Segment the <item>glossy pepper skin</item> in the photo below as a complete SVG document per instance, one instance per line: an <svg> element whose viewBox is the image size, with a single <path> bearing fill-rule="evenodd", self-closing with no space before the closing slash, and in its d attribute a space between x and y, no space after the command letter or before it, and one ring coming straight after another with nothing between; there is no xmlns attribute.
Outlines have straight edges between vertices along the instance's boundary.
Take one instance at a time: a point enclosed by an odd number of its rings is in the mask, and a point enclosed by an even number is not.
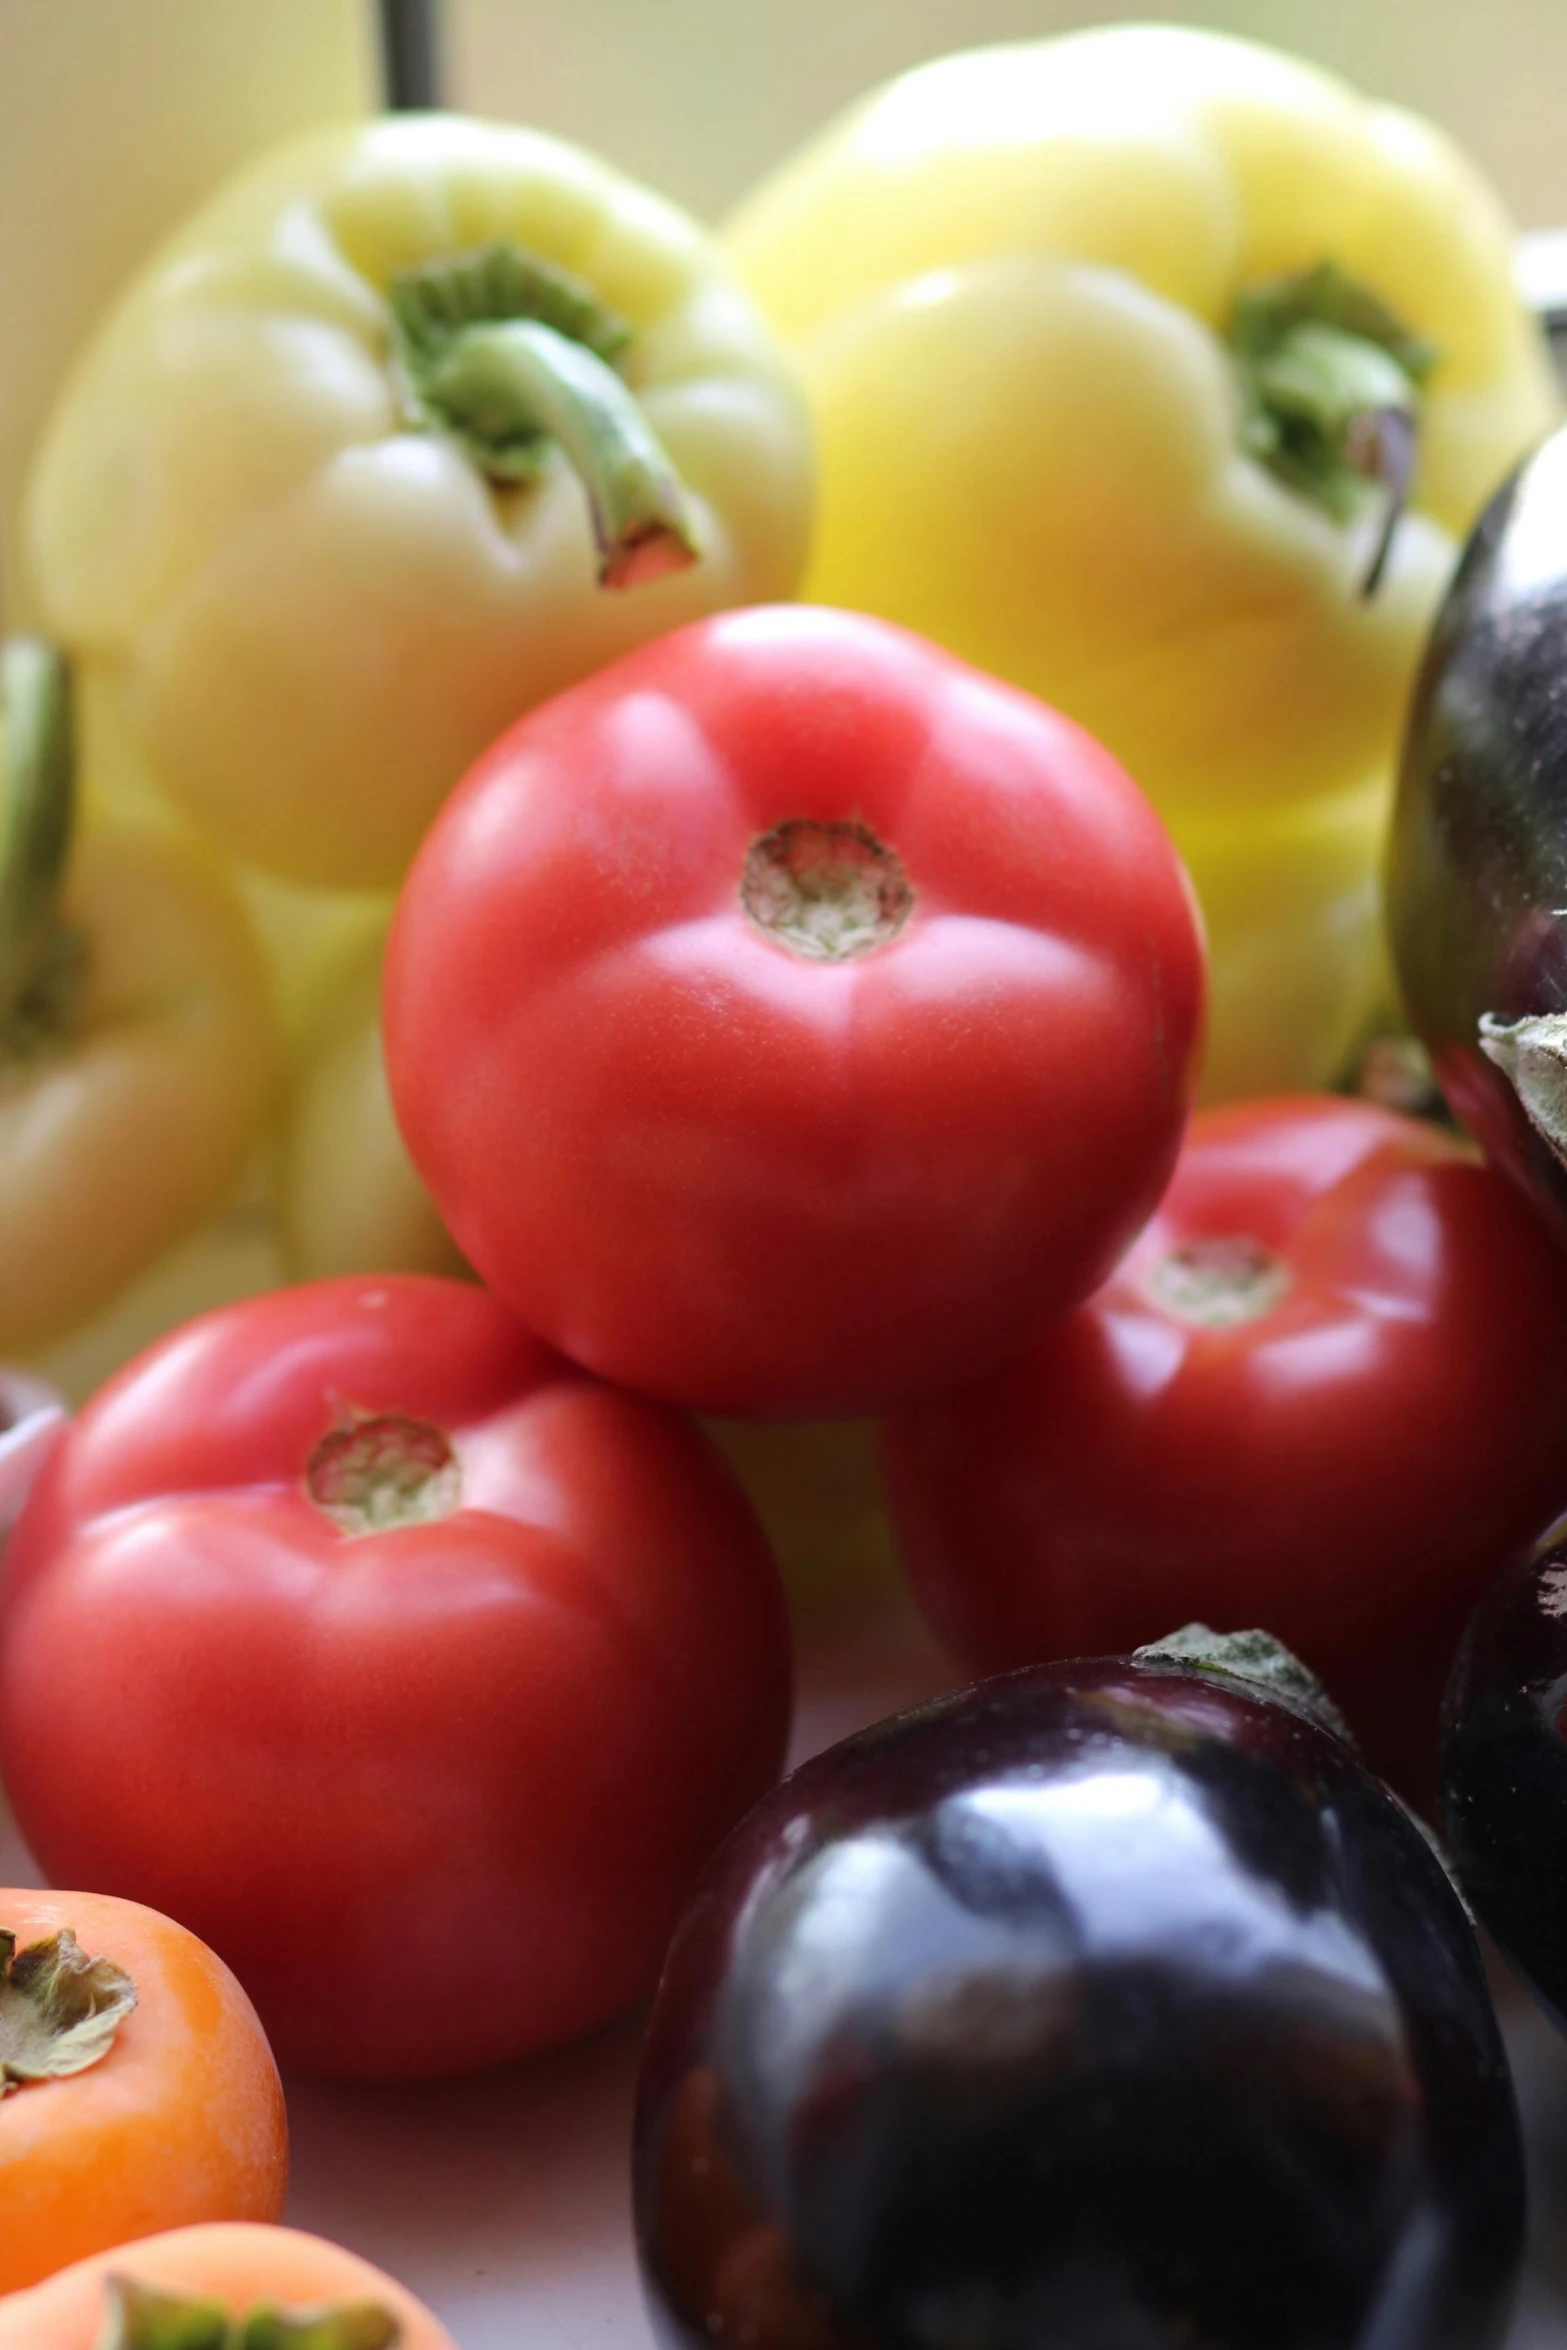
<svg viewBox="0 0 1567 2350"><path fill-rule="evenodd" d="M1393 827L1387 891L1391 942L1407 1013L1429 1050L1448 1100L1494 1161L1522 1185L1562 1239L1567 1242L1567 1110L1562 1014L1567 1012L1567 707L1560 684L1567 659L1567 430L1555 434L1498 490L1473 533L1432 635L1411 705Z"/></svg>
<svg viewBox="0 0 1567 2350"><path fill-rule="evenodd" d="M1114 750L1170 822L1208 914L1215 986L1207 1098L1320 1084L1334 1073L1380 985L1376 875L1403 702L1459 537L1506 470L1549 423L1554 401L1544 344L1513 293L1511 232L1488 188L1436 130L1286 56L1195 29L1135 25L974 52L921 66L860 103L748 198L727 232L739 270L799 362L818 432L821 512L805 594L896 618L1065 710ZM1362 595L1381 495L1321 502L1261 459L1237 357L1238 303L1327 263L1379 302L1427 351L1413 412L1419 459L1410 502L1375 594Z"/></svg>
<svg viewBox="0 0 1567 2350"><path fill-rule="evenodd" d="M719 1855L677 1935L652 2023L639 2096L635 2201L645 2280L661 2343L964 2350L1048 2342L1054 2350L1170 2350L1196 2343L1265 2350L1476 2350L1501 2336L1523 2229L1521 2154L1511 2089L1474 1939L1452 1888L1412 1821L1334 1735L1284 1700L1185 1666L1113 1659L1043 1667L971 1688L860 1734L804 1767L758 1807Z"/></svg>
<svg viewBox="0 0 1567 2350"><path fill-rule="evenodd" d="M216 194L136 281L84 359L47 432L29 498L30 548L45 608L62 638L123 671L132 717L167 787L200 825L246 861L312 883L364 888L395 883L441 798L486 743L522 710L664 629L720 607L792 592L803 558L810 495L807 430L797 390L768 331L697 224L580 150L526 129L413 114L319 133L268 156ZM569 440L585 436L603 458L599 549ZM532 380L542 346L554 371L543 391ZM442 336L448 311L478 336ZM609 508L629 497L624 536ZM619 420L605 442L606 397Z"/></svg>
<svg viewBox="0 0 1567 2350"><path fill-rule="evenodd" d="M1454 1669L1444 1710L1443 1807L1448 1846L1468 1897L1506 1955L1567 2030L1567 1585L1567 1521L1559 1521L1504 1575L1476 1613Z"/></svg>

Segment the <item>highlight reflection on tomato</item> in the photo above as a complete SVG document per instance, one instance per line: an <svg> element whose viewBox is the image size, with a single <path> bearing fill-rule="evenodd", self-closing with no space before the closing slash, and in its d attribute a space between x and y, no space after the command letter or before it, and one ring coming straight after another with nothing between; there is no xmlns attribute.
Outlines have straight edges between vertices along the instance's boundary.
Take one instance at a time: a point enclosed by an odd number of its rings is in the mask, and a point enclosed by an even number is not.
<svg viewBox="0 0 1567 2350"><path fill-rule="evenodd" d="M23 1832L49 1874L150 1902L198 1932L239 1974L284 2060L333 2074L391 2080L507 2061L603 2022L650 1987L682 1898L713 1845L778 1770L788 1725L790 1666L783 1601L763 1534L720 1460L676 1415L582 1375L470 1284L385 1275L282 1290L204 1317L149 1349L81 1412L43 1473L9 1543L0 1595L0 1763Z"/></svg>
<svg viewBox="0 0 1567 2350"><path fill-rule="evenodd" d="M1437 1129L1363 1103L1305 1096L1219 1110L1197 1118L1156 1218L1096 1296L995 1377L891 1421L884 1437L894 1515L919 1598L936 1632L967 1668L991 1671L1049 1656L1128 1650L1186 1617L1231 1630L1262 1619L1322 1676L1381 1767L1422 1798L1430 1792L1442 1685L1467 1614L1500 1562L1567 1498L1567 1264L1496 1174Z"/></svg>

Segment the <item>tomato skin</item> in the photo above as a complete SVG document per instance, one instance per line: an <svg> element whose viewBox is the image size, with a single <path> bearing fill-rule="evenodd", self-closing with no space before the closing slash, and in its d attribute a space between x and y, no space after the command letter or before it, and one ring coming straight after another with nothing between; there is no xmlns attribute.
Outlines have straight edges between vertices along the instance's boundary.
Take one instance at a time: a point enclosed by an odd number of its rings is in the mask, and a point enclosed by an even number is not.
<svg viewBox="0 0 1567 2350"><path fill-rule="evenodd" d="M35 1487L10 1544L0 1598L0 1760L22 1830L46 1870L136 1895L176 1914L226 1957L253 1996L284 2061L351 2078L412 2078L502 2062L584 2031L649 1987L682 1896L715 1841L776 1774L788 1728L787 1624L771 1558L750 1510L705 1442L667 1411L580 1375L469 1284L386 1275L282 1290L202 1318L148 1351L85 1408ZM463 1480L459 1507L429 1522L347 1534L311 1499L303 1481L313 1447L349 1414L404 1414L449 1436Z"/></svg>
<svg viewBox="0 0 1567 2350"><path fill-rule="evenodd" d="M1194 1617L1225 1631L1263 1623L1321 1675L1380 1768L1422 1799L1430 1794L1442 1686L1467 1615L1499 1564L1567 1498L1567 1266L1500 1177L1435 1129L1362 1103L1297 1096L1199 1115L1158 1215L1096 1296L995 1377L887 1423L883 1452L899 1540L923 1610L945 1646L970 1669L987 1672L1049 1657L1130 1649ZM1149 1298L1148 1279L1169 1250L1197 1236L1252 1235L1289 1268L1289 1291L1259 1319L1200 1329Z"/></svg>
<svg viewBox="0 0 1567 2350"><path fill-rule="evenodd" d="M138 1998L105 2056L81 2073L29 2085L5 2099L0 2137L0 2295L9 2294L127 2237L196 2222L277 2220L282 2214L288 2171L287 2121L277 2069L251 2003L221 1960L183 1927L137 1904L94 1894L0 1890L0 1926L16 1934L18 1950L70 1928L88 1957L110 1960L131 1976Z"/></svg>
<svg viewBox="0 0 1567 2350"><path fill-rule="evenodd" d="M1065 719L901 630L863 616L793 607L730 614L675 632L531 714L478 765L428 836L393 922L384 1000L391 1093L411 1151L463 1254L530 1325L601 1374L712 1413L824 1418L870 1412L986 1370L1099 1279L1159 1197L1187 1111L1202 1004L1202 948L1190 889L1158 819L1115 761ZM914 900L901 931L844 960L814 959L781 944L749 918L740 889L755 844L787 824L864 829L899 858Z"/></svg>
<svg viewBox="0 0 1567 2350"><path fill-rule="evenodd" d="M339 2307L366 2301L388 2310L400 2321L399 2350L457 2350L450 2335L425 2306L381 2270L347 2250L300 2231L275 2226L210 2224L174 2230L116 2246L113 2250L71 2266L32 2291L0 2301L0 2350L99 2350L106 2306L104 2279L121 2276L192 2299L221 2301L237 2317L265 2302L292 2310Z"/></svg>

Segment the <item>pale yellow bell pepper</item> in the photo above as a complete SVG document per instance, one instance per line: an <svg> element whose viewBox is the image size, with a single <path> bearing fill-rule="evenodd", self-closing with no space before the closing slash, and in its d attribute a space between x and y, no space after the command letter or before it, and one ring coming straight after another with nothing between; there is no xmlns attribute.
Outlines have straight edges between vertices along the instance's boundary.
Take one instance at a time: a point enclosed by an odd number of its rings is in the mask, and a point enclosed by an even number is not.
<svg viewBox="0 0 1567 2350"><path fill-rule="evenodd" d="M1375 877L1390 775L1413 664L1460 539L1500 477L1554 415L1545 344L1513 291L1511 228L1487 186L1440 132L1312 68L1233 38L1137 25L976 52L917 68L858 106L753 194L729 227L729 251L801 368L819 435L820 523L804 593L909 624L1071 713L1119 754L1169 822L1203 899L1215 961L1209 1095L1329 1079L1372 1006L1380 975Z"/></svg>
<svg viewBox="0 0 1567 2350"><path fill-rule="evenodd" d="M527 130L443 115L409 115L311 137L262 161L213 199L147 268L87 353L46 433L28 502L30 554L49 624L70 646L114 668L154 772L200 829L240 858L294 880L353 890L395 883L442 798L497 732L539 700L666 628L724 606L789 594L803 559L809 517L810 443L800 396L776 343L707 234L679 211L576 148Z"/></svg>
<svg viewBox="0 0 1567 2350"><path fill-rule="evenodd" d="M374 924L320 975L315 1015L304 1031L286 1094L275 1151L272 1189L285 1268L294 1280L361 1272L402 1271L458 1276L467 1270L406 1150L394 1117L386 1077L379 1020L381 973L390 906L384 903Z"/></svg>
<svg viewBox="0 0 1567 2350"><path fill-rule="evenodd" d="M209 854L155 820L90 808L74 823L75 767L66 672L44 646L13 639L0 664L0 1254L0 1358L30 1354L80 1327L222 1207L239 1183L268 1109L276 1069L267 971L236 894Z"/></svg>

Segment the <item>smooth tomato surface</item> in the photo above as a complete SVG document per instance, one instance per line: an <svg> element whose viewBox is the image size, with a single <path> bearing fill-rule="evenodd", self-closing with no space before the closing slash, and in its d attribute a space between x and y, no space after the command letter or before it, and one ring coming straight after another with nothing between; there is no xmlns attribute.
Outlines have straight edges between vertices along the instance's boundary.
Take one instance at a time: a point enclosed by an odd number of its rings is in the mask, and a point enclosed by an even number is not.
<svg viewBox="0 0 1567 2350"><path fill-rule="evenodd" d="M578 1361L653 1394L719 1413L821 1417L873 1411L985 1371L1094 1286L1159 1197L1186 1117L1202 1005L1202 949L1190 890L1158 818L1112 758L1064 718L903 631L859 615L791 607L728 614L667 636L529 716L483 760L434 826L401 899L387 962L385 1012L392 1097L411 1150L459 1246L499 1296Z"/></svg>
<svg viewBox="0 0 1567 2350"><path fill-rule="evenodd" d="M107 2052L85 2070L16 2087L0 2107L0 2294L9 2294L128 2236L205 2221L271 2221L282 2214L288 2174L287 2124L278 2072L251 2003L227 1967L185 1928L133 1902L92 1894L0 1889L0 1928L14 1935L18 1954L69 1929L87 1960L106 1961L130 1978L137 2002L118 2024ZM14 2335L30 2347L47 2337Z"/></svg>
<svg viewBox="0 0 1567 2350"><path fill-rule="evenodd" d="M463 1283L386 1275L283 1290L207 1316L150 1349L83 1410L35 1487L8 1549L0 1600L0 1763L23 1831L47 1872L135 1896L176 1915L224 1955L250 1991L285 2061L367 2079L436 2074L518 2057L600 2023L650 1987L681 1900L709 1849L776 1773L786 1737L791 1667L777 1575L755 1519L715 1454L676 1416L567 1367L487 1295Z"/></svg>
<svg viewBox="0 0 1567 2350"><path fill-rule="evenodd" d="M381 2270L347 2250L300 2231L273 2226L211 2225L189 2227L131 2242L73 2266L32 2291L0 2301L0 2350L101 2350L109 2306L107 2279L120 2278L169 2296L220 2306L237 2318L261 2307L314 2316L364 2305L386 2312L397 2326L396 2350L457 2350L450 2335L425 2306Z"/></svg>
<svg viewBox="0 0 1567 2350"><path fill-rule="evenodd" d="M1059 1656L1121 1652L1199 1618L1221 1631L1264 1626L1319 1672L1380 1766L1414 1792L1429 1793L1442 1685L1467 1614L1501 1561L1567 1499L1567 1263L1497 1175L1439 1130L1363 1103L1303 1096L1199 1115L1157 1216L1095 1297L995 1377L888 1423L885 1456L895 1521L920 1602L940 1639L966 1666L983 1672Z"/></svg>

